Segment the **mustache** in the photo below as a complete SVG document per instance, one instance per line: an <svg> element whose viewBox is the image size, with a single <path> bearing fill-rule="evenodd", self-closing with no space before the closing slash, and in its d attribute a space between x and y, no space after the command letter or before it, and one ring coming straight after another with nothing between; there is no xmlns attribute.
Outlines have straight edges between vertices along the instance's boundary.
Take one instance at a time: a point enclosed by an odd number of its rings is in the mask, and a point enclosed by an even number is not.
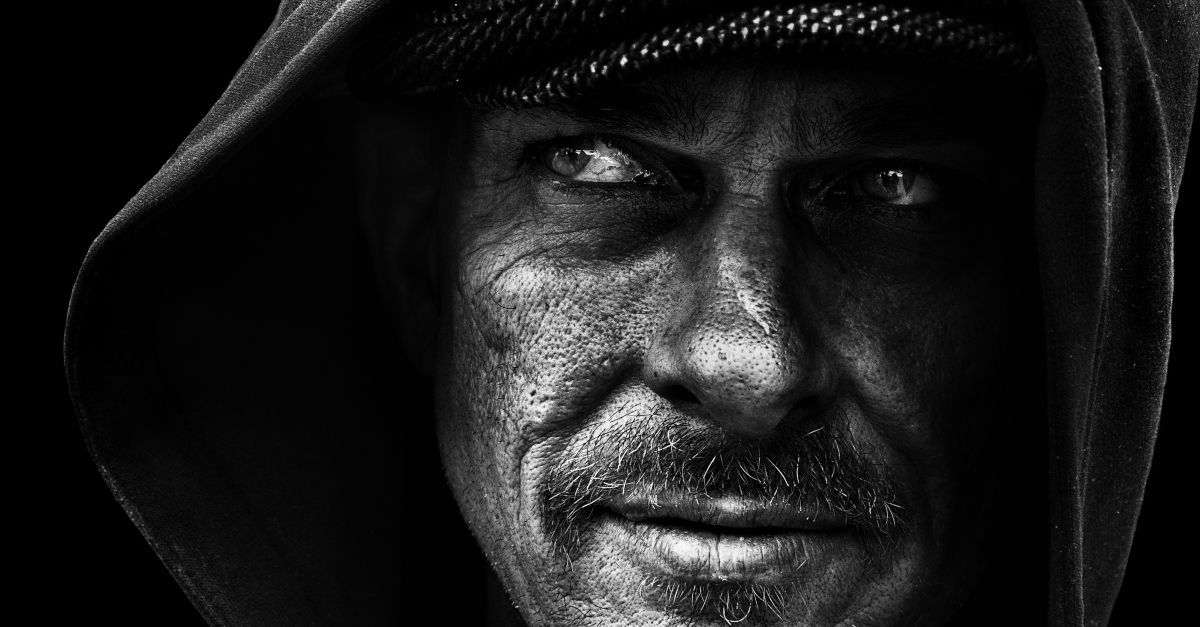
<svg viewBox="0 0 1200 627"><path fill-rule="evenodd" d="M594 426L573 438L576 442L549 472L541 496L544 529L556 548L572 560L583 547L587 525L606 501L627 494L665 494L711 498L734 495L767 503L828 511L842 516L878 548L896 545L909 527L902 484L890 477L885 467L868 459L842 431L828 424L795 427L782 424L772 437L758 440L739 439L716 427L682 417L651 417L641 420L624 420L619 427Z"/></svg>

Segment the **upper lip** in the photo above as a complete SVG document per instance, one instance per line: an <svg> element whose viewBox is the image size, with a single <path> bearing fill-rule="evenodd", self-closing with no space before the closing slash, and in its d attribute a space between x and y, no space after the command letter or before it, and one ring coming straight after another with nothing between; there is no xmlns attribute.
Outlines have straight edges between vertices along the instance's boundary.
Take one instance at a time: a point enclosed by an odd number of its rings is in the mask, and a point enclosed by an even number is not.
<svg viewBox="0 0 1200 627"><path fill-rule="evenodd" d="M774 528L815 531L835 529L848 526L846 516L814 507L804 507L793 504L759 500L736 496L713 497L671 494L667 495L623 495L608 500L606 504L612 511L634 522L663 518L672 518L712 526L734 528Z"/></svg>

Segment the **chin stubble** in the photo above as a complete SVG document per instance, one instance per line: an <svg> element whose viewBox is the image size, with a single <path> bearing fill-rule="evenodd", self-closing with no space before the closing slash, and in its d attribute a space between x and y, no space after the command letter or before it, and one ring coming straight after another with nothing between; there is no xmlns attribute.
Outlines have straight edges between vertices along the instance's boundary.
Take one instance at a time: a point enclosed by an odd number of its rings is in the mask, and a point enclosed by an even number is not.
<svg viewBox="0 0 1200 627"><path fill-rule="evenodd" d="M697 620L709 617L719 618L727 624L738 624L748 622L755 618L783 618L791 600L801 592L802 585L795 581L767 584L752 582L721 583L709 582L692 582L656 577L646 577L639 583L643 594L658 601L664 608L686 618Z"/></svg>

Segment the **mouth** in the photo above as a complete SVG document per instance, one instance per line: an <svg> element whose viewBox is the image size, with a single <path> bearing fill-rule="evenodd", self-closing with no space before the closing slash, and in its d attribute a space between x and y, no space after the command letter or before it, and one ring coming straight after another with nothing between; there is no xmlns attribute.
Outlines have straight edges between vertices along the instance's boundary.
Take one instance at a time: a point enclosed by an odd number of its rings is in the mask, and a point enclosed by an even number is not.
<svg viewBox="0 0 1200 627"><path fill-rule="evenodd" d="M844 516L822 510L734 497L710 498L624 496L607 501L600 513L601 521L616 533L629 558L650 572L651 576L702 582L771 584L794 579L811 560L849 538L852 530Z"/></svg>
<svg viewBox="0 0 1200 627"><path fill-rule="evenodd" d="M797 531L826 531L849 526L844 516L816 508L737 497L672 496L622 496L609 500L606 504L611 511L633 522L660 523L728 530L732 533L741 531L763 533Z"/></svg>

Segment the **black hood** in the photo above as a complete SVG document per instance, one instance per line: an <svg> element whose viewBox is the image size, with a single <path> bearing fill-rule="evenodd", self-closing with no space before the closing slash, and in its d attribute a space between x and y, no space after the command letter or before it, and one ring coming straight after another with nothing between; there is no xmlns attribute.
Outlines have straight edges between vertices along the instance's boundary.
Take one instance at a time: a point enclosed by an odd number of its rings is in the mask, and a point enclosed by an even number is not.
<svg viewBox="0 0 1200 627"><path fill-rule="evenodd" d="M484 565L442 479L434 438L430 384L407 365L384 310L358 217L352 135L362 104L342 79L355 52L377 44L416 10L378 0L288 1L220 100L162 169L111 222L92 245L73 291L64 346L69 384L87 446L113 493L202 614L213 625L394 624L413 619L412 600L444 608L474 588L482 596ZM1200 5L1193 3L1029 1L1023 5L1045 87L1035 167L1036 225L1045 320L1051 558L1049 622L1055 626L1105 625L1121 585L1157 434L1170 338L1173 283L1173 219L1194 112L1200 51ZM447 549L434 565L422 539L437 537ZM546 4L512 0L482 4L498 9Z"/></svg>

